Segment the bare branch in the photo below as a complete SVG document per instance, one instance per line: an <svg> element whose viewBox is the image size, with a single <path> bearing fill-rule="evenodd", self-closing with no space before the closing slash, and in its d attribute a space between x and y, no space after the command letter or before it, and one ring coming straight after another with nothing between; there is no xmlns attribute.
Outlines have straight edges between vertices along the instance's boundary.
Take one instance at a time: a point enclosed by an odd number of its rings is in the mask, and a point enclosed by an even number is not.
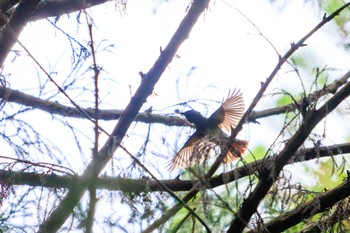
<svg viewBox="0 0 350 233"><path fill-rule="evenodd" d="M58 17L62 15L83 10L88 8L102 4L112 0L48 0L46 1L40 1L39 5L38 5L37 9L31 17L30 20L33 21L43 19L50 17ZM7 11L14 7L19 1L17 0L0 1L0 8L1 12L7 12L10 14L12 13ZM0 21L0 26L4 26L2 25L6 22ZM120 3L125 5L126 3L122 1L119 1Z"/></svg>
<svg viewBox="0 0 350 233"><path fill-rule="evenodd" d="M232 222L228 232L242 232L245 227L248 223L252 215L256 210L260 202L265 196L283 168L292 157L295 152L302 144L312 130L321 120L338 106L344 99L350 95L350 82L349 82L340 90L318 110L310 110L306 112L304 121L292 138L288 140L283 150L276 156L274 156L274 161L272 165L261 170L259 174L259 181L255 189L243 203Z"/></svg>
<svg viewBox="0 0 350 233"><path fill-rule="evenodd" d="M282 232L295 225L296 225L304 220L309 218L317 214L325 211L330 208L339 201L349 196L350 196L350 179L347 180L335 188L331 190L324 192L320 194L312 200L297 208L293 210L281 215L277 217L272 221L266 224L263 229L261 229L258 231L250 231L250 233L265 232Z"/></svg>
<svg viewBox="0 0 350 233"><path fill-rule="evenodd" d="M32 17L32 20L37 20L46 18L51 17L55 17L70 13L79 11L95 6L96 6L107 2L111 0L49 0L47 1L43 1L39 4L38 9Z"/></svg>
<svg viewBox="0 0 350 233"><path fill-rule="evenodd" d="M95 109L91 108L81 108L79 109L61 104L56 101L45 100L13 89L2 86L0 86L0 96L4 96L7 101L12 102L48 112L48 113L61 115L67 117L81 118L86 119L85 113L91 119L95 118L96 113L99 120L115 120L119 119L123 112L123 110L111 109L98 109L97 114ZM169 126L192 126L188 121L181 117L160 115L148 112L138 113L135 119L135 121L146 123L157 123ZM253 111L248 119L249 122L256 122L257 119L280 114L287 112L294 111L303 100L303 98L296 103L292 103L284 106L258 111ZM306 100L310 102L315 100L326 94L335 93L338 89L340 87L346 83L350 76L350 70L339 79L336 80L322 89L311 94ZM83 110L85 114L81 114Z"/></svg>
<svg viewBox="0 0 350 233"><path fill-rule="evenodd" d="M60 204L40 226L39 232L56 232L66 220L73 210L73 209L82 197L88 186L90 181L94 179L102 170L110 159L124 137L130 125L136 116L146 99L152 92L155 85L166 68L171 61L177 50L183 42L183 41L189 37L189 34L197 20L208 5L209 1L198 0L193 2L188 12L170 41L148 73L144 75L141 83L138 89L123 113L121 117L108 140L91 162L83 173L83 179L71 188Z"/></svg>
<svg viewBox="0 0 350 233"><path fill-rule="evenodd" d="M345 5L336 11L331 15L329 17L325 17L319 24L306 35L295 44L292 44L291 48L288 50L284 56L280 58L278 63L272 72L263 84L261 88L236 127L232 132L227 144L227 147L223 149L215 162L211 167L205 177L208 179L213 175L220 165L224 159L229 147L249 117L251 113L263 95L268 86L278 72L282 66L293 53L299 48L304 46L305 41L310 37L324 25L332 19L337 15L350 4L350 3ZM162 216L162 217L153 222L144 232L150 232L154 230L159 226L164 223L172 216L181 209L181 204L176 204L166 212ZM241 226L237 226L231 225L230 230L239 232L243 231L244 228L247 223L246 220L249 220L255 209L251 214L249 209L248 214L244 217L242 222L240 222ZM195 187L203 182L198 182L191 191L190 190L183 199L184 202L187 202L193 198L199 191ZM259 199L253 206L257 206L260 201ZM235 219L242 219L239 217Z"/></svg>
<svg viewBox="0 0 350 233"><path fill-rule="evenodd" d="M27 0L25 1L21 1L15 10L8 22L0 32L0 67L2 66L11 49L15 43L22 30L26 24L29 20L33 13L35 11L40 0Z"/></svg>
<svg viewBox="0 0 350 233"><path fill-rule="evenodd" d="M128 193L155 192L160 191L165 191L163 187L158 184L160 182L172 191L190 191L199 180L180 180L176 179L168 180L158 180L159 182L152 179L143 178L141 179L134 179L119 177L112 177L104 176L96 179L96 188L100 189L104 189L112 191L122 191ZM40 174L29 172L19 172L0 170L0 183L8 185L25 185L52 188L67 188L71 187L73 180L78 178L77 176L69 175L44 174ZM237 168L231 171L223 173L210 179L208 182L208 187L213 188L238 180L242 178L256 173L265 167L269 167L274 160L274 156L269 158L256 161ZM287 164L292 164L298 162L308 161L320 158L350 153L350 143L345 143L326 147L301 149L297 152ZM201 189L208 188L201 185Z"/></svg>
<svg viewBox="0 0 350 233"><path fill-rule="evenodd" d="M306 115L303 123L293 137L287 142L285 147L276 158L274 166L268 169L263 170L260 174L260 178L259 182L254 190L244 202L231 223L228 232L242 232L248 223L252 215L256 210L260 202L265 196L277 177L279 173L295 152L301 145L318 122L330 112L342 101L350 94L350 83L348 83L337 93L319 110L310 112ZM333 13L329 17L324 17L322 21L296 44L292 44L292 48L280 59L284 62L295 50L304 45L305 41L325 24L331 20L343 10L348 7L350 3L347 3ZM242 126L243 122L239 124L230 137L234 138ZM272 75L280 69L278 64L271 75ZM262 95L263 89L259 92L256 98ZM248 112L255 106L253 103L247 111ZM267 86L265 82L263 86ZM272 80L269 77L268 80ZM254 100L253 102L258 102ZM248 117L249 115L244 116Z"/></svg>
<svg viewBox="0 0 350 233"><path fill-rule="evenodd" d="M61 115L67 117L82 118L86 118L82 111L86 113L93 120L95 113L95 109L91 108L82 108L78 109L74 107L64 105L59 103L55 101L46 100L15 90L1 86L0 87L0 95L5 97L6 101L12 102L48 112L48 113ZM183 118L179 117L169 117L162 115L145 112L137 114L135 121L139 121L145 123L158 123L163 124L169 126L191 126L191 124ZM115 120L119 119L124 111L122 110L104 109L106 110L98 109L97 113L98 119L103 120Z"/></svg>
<svg viewBox="0 0 350 233"><path fill-rule="evenodd" d="M302 101L304 101L304 99L300 99L295 103L288 104L284 106L269 109L258 111L253 111L249 117L248 120L250 122L256 122L257 119L262 118L269 116L281 114L288 112L294 111L297 107L302 105ZM346 83L350 76L350 69L348 72L344 74L341 78L336 80L322 89L317 91L316 91L309 96L307 97L307 101L310 102L314 101L320 98L320 97L330 93L335 93L338 89L340 87Z"/></svg>

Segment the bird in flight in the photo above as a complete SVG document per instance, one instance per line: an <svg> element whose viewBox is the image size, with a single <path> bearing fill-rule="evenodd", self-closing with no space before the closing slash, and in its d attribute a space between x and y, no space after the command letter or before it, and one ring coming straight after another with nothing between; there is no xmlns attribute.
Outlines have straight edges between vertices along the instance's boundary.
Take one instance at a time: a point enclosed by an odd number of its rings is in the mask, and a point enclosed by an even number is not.
<svg viewBox="0 0 350 233"><path fill-rule="evenodd" d="M190 123L195 124L196 131L191 135L187 141L170 162L169 170L172 170L189 167L204 160L208 155L211 150L218 147L222 149L226 146L231 130L234 129L240 120L244 113L244 103L242 93L238 90L234 90L214 113L209 118L203 117L199 111L191 110L182 113ZM242 155L248 146L248 141L235 139L231 144L225 157L224 162L225 163L231 162Z"/></svg>

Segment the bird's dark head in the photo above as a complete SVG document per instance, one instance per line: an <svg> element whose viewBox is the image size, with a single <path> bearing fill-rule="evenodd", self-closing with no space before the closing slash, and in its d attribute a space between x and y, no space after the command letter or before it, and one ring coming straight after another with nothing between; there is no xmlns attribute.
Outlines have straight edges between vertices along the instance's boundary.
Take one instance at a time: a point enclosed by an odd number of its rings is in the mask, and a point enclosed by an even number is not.
<svg viewBox="0 0 350 233"><path fill-rule="evenodd" d="M188 111L180 113L185 116L188 121L192 123L197 119L201 117L202 117L201 113L197 111L193 110L190 110Z"/></svg>
<svg viewBox="0 0 350 233"><path fill-rule="evenodd" d="M180 113L185 116L188 121L195 124L203 119L203 117L200 112L194 110L190 110L188 111Z"/></svg>

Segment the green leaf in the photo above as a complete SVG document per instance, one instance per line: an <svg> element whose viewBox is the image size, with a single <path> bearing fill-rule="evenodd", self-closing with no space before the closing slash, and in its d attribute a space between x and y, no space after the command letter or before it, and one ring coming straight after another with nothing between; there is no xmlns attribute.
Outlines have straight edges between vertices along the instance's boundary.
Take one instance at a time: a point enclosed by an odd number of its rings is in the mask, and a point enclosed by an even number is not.
<svg viewBox="0 0 350 233"><path fill-rule="evenodd" d="M331 14L345 4L345 1L341 0L326 0L321 3L321 8L322 8L329 14ZM335 16L334 20L338 26L342 27L340 28L344 27L345 23L346 23L349 21L350 17L350 15L348 11L344 11L336 17Z"/></svg>
<svg viewBox="0 0 350 233"><path fill-rule="evenodd" d="M267 149L264 145L257 145L259 146L255 146L251 151L251 153L250 153L244 157L245 162L247 163L252 162L256 160L262 159L265 156Z"/></svg>
<svg viewBox="0 0 350 233"><path fill-rule="evenodd" d="M290 96L286 95L283 95L279 97L277 101L277 106L284 106L289 104L292 103L292 100Z"/></svg>
<svg viewBox="0 0 350 233"><path fill-rule="evenodd" d="M306 65L307 63L305 60L305 55L299 56L301 55L293 55L291 58L291 60L292 64L300 68L305 68L308 66Z"/></svg>

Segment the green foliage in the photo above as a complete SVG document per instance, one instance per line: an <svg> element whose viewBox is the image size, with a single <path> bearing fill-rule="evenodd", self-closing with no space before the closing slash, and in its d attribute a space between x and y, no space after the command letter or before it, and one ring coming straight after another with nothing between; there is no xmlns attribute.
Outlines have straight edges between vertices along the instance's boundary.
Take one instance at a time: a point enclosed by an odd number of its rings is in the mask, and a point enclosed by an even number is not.
<svg viewBox="0 0 350 233"><path fill-rule="evenodd" d="M0 232L3 233L9 232L9 228L10 229L7 225L0 224ZM0 218L1 220L1 215Z"/></svg>
<svg viewBox="0 0 350 233"><path fill-rule="evenodd" d="M292 227L285 231L285 233L290 233L301 232L301 231L303 228L305 224L303 223L299 223L301 224L298 224Z"/></svg>
<svg viewBox="0 0 350 233"><path fill-rule="evenodd" d="M317 170L316 168L313 172L314 175L318 181L316 185L317 186L311 187L315 190L319 191L325 188L326 189L331 189L342 183L346 175L344 172L339 174L340 173L335 170L336 168L331 158L328 159L324 159L319 161L319 165Z"/></svg>
<svg viewBox="0 0 350 233"><path fill-rule="evenodd" d="M277 100L276 102L277 106L284 106L289 104L292 103L292 100L290 96L286 95L281 95Z"/></svg>
<svg viewBox="0 0 350 233"><path fill-rule="evenodd" d="M196 198L188 204L209 226L218 226L218 231L226 222L226 224L230 221L232 214L223 204L218 203L217 198L209 191L204 191L197 194ZM203 232L205 229L199 222L198 220L188 214L188 211L183 207L173 218L170 226L168 232ZM226 200L228 197L223 194L221 197Z"/></svg>
<svg viewBox="0 0 350 233"><path fill-rule="evenodd" d="M317 82L320 87L321 85L321 87L326 85L328 81L328 75L327 75L323 73L318 77Z"/></svg>
<svg viewBox="0 0 350 233"><path fill-rule="evenodd" d="M330 14L345 4L345 1L341 0L323 0L321 4L321 8L325 10L328 14ZM334 20L339 27L342 28L343 28L350 18L350 14L349 11L343 11L341 14L334 18Z"/></svg>
<svg viewBox="0 0 350 233"><path fill-rule="evenodd" d="M251 149L251 153L248 154L244 156L244 159L246 163L249 163L254 161L257 160L264 158L266 154L267 149L266 146L262 145L258 145Z"/></svg>
<svg viewBox="0 0 350 233"><path fill-rule="evenodd" d="M345 1L341 0L324 0L323 2L322 0L321 6L327 13L331 13L335 11L343 5L345 4Z"/></svg>
<svg viewBox="0 0 350 233"><path fill-rule="evenodd" d="M327 67L321 68L318 67L313 70L316 77L316 83L318 87L318 88L322 88L326 85L328 84L329 72L327 71L329 71Z"/></svg>
<svg viewBox="0 0 350 233"><path fill-rule="evenodd" d="M305 57L306 56L302 55L298 54L300 55L293 55L291 59L291 61L294 66L302 68L306 68L309 63L309 61L308 63L305 59Z"/></svg>
<svg viewBox="0 0 350 233"><path fill-rule="evenodd" d="M221 232L226 226L227 228L232 220L233 214L239 207L247 190L251 188L257 181L256 176L242 178L241 180L217 188L199 192L188 204L211 228L212 232ZM183 208L172 218L171 224L165 232L205 232L204 227L200 224L198 220L189 215L187 209Z"/></svg>
<svg viewBox="0 0 350 233"><path fill-rule="evenodd" d="M183 229L185 222L189 219L188 212L185 208L182 208L181 210L177 212L177 213L173 218L171 224L169 228L169 232L177 232L179 228Z"/></svg>

